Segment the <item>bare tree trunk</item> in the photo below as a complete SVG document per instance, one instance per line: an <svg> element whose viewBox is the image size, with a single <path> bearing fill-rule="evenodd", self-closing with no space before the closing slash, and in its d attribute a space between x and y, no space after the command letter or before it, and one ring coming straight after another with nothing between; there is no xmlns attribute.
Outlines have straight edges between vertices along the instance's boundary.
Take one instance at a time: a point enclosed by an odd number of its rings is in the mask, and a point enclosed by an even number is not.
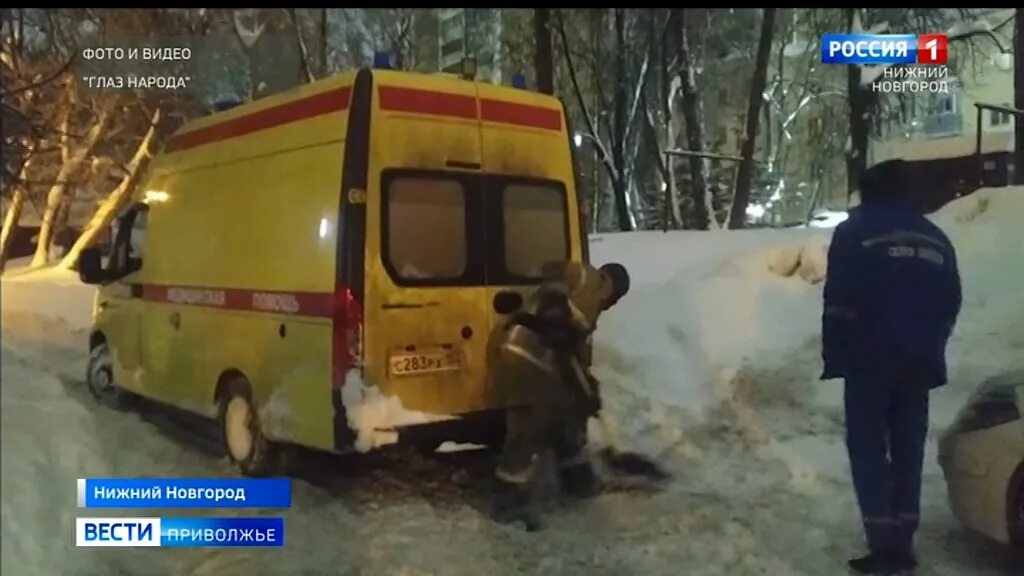
<svg viewBox="0 0 1024 576"><path fill-rule="evenodd" d="M259 24L254 30L249 30L244 27L241 21L239 11L232 11L232 19L233 29L245 55L247 62L245 70L245 76L248 87L248 93L249 101L255 100L257 96L257 79L253 69L250 52L262 34L265 27Z"/></svg>
<svg viewBox="0 0 1024 576"><path fill-rule="evenodd" d="M36 247L30 267L45 266L48 262L58 214L65 200L66 184L67 179L75 172L72 168L77 168L77 163L65 162L58 173L56 182L50 189L46 197L46 206L41 224Z"/></svg>
<svg viewBox="0 0 1024 576"><path fill-rule="evenodd" d="M607 169L607 164L602 155L602 148L593 145L593 160L595 167L593 174L594 187L593 194L594 198L593 231L601 230L607 196L601 182L600 172L596 166L602 165ZM594 9L590 11L591 43L596 61L600 62L603 56L602 45L603 34L604 10ZM591 93L593 97L592 109L597 112L601 110L603 102L602 94L600 87L602 81L601 74L596 70L592 76ZM562 41L562 49L569 68L575 88L576 83L564 29L564 18L561 11L557 13L560 36ZM596 138L600 135L600 116L594 120L594 125L591 130ZM584 109L582 95L577 94Z"/></svg>
<svg viewBox="0 0 1024 576"><path fill-rule="evenodd" d="M21 214L23 210L26 197L25 187L19 185L15 190L12 200L4 219L2 231L0 234L0 273L2 273L6 264L8 251L14 231L20 219Z"/></svg>
<svg viewBox="0 0 1024 576"><path fill-rule="evenodd" d="M59 212L66 201L67 182L79 169L84 160L88 157L105 131L107 123L114 107L115 99L110 99L105 104L99 116L86 137L86 141L75 150L71 150L72 145L68 137L71 103L69 103L64 121L62 123L62 164L55 182L47 194L46 203L35 252L30 267L45 266L49 260L50 251Z"/></svg>
<svg viewBox="0 0 1024 576"><path fill-rule="evenodd" d="M661 143L658 156L658 165L661 169L663 186L665 190L664 200L667 204L664 211L665 229L674 229L682 226L682 217L671 156L664 155L664 150L675 148L678 131L675 106L677 87L673 81L674 73L668 54L669 50L668 42L669 32L679 25L674 21L676 11L668 9L666 23L657 42L658 98L665 133L654 140ZM653 14L651 22L651 33L656 34L655 19L658 14ZM648 109L648 120L653 132L655 124Z"/></svg>
<svg viewBox="0 0 1024 576"><path fill-rule="evenodd" d="M600 117L591 114L591 107L587 103L577 75L565 28L565 19L561 11L556 11L556 18L557 30L562 46L562 53L577 102L580 107L590 138L590 142L595 149L598 163L604 167L609 179L613 183L619 178L616 165L612 160L612 155L605 144L601 139L600 122ZM599 229L600 217L604 202L604 195L600 187L599 179L595 177L596 187L595 207L594 214L595 230ZM593 93L598 101L593 107L597 111L605 101L600 97L600 91L595 89ZM596 9L592 14L597 25L603 24L602 11ZM601 55L600 44L598 41L597 46L599 59ZM595 88L599 86L599 81L595 78Z"/></svg>
<svg viewBox="0 0 1024 576"><path fill-rule="evenodd" d="M670 38L677 34L680 24L676 21L680 13L675 9L667 9L665 26L660 41L660 97L665 129L664 142L664 149L676 149L679 144L681 132L678 110L678 95L680 91L680 80L676 73L678 65L678 56L670 57L673 46L670 46ZM666 201L670 203L669 211L671 228L682 228L684 223L675 170L675 160L673 156L662 154L664 158L664 184L667 188Z"/></svg>
<svg viewBox="0 0 1024 576"><path fill-rule="evenodd" d="M0 234L0 274L5 269L10 243L21 216L27 197L27 176L29 168L33 160L33 155L36 147L35 142L29 146L26 160L22 163L15 186L15 191L10 205L4 219L2 230Z"/></svg>
<svg viewBox="0 0 1024 576"><path fill-rule="evenodd" d="M613 16L615 35L615 88L612 133L612 153L616 176L613 181L613 191L618 223L620 231L631 231L633 227L629 209L628 192L625 170L626 160L626 127L629 120L628 102L629 96L625 82L626 76L626 59L625 20L624 9L613 8Z"/></svg>
<svg viewBox="0 0 1024 576"><path fill-rule="evenodd" d="M70 186L66 192L66 196L59 209L53 230L51 242L51 255L59 257L63 255L63 252L58 252L54 254L54 248L68 248L68 238L73 235L70 224L71 208L71 199L76 196L76 189Z"/></svg>
<svg viewBox="0 0 1024 576"><path fill-rule="evenodd" d="M868 137L870 120L870 103L868 91L861 84L861 70L859 66L849 65L847 69L847 84L849 108L849 125L850 135L846 153L848 196L858 188L858 179L867 167ZM857 8L848 8L847 13L848 27L852 30Z"/></svg>
<svg viewBox="0 0 1024 576"><path fill-rule="evenodd" d="M299 83L314 82L316 79L309 61L309 53L304 40L301 27L296 9L288 9L289 19L294 30L299 60Z"/></svg>
<svg viewBox="0 0 1024 576"><path fill-rule="evenodd" d="M94 214L85 228L74 244L63 258L58 267L66 269L74 269L82 251L93 244L100 232L108 227L113 219L138 183L151 157L150 149L160 122L162 111L158 108L151 118L150 127L127 167L127 172L119 185L107 198Z"/></svg>
<svg viewBox="0 0 1024 576"><path fill-rule="evenodd" d="M18 20L16 49L13 52L20 57L24 43L25 9L18 9Z"/></svg>
<svg viewBox="0 0 1024 576"><path fill-rule="evenodd" d="M533 11L534 34L535 46L534 61L537 86L538 91L545 94L554 94L554 75L552 43L550 25L550 10L538 8Z"/></svg>
<svg viewBox="0 0 1024 576"><path fill-rule="evenodd" d="M776 8L764 8L758 49L750 92L746 119L745 134L740 153L742 159L738 168L734 195L729 217L729 229L743 229L746 219L746 211L749 201L754 164L753 157L756 145L758 127L760 116L760 108L766 83L767 69L771 51L775 14Z"/></svg>
<svg viewBox="0 0 1024 576"><path fill-rule="evenodd" d="M321 8L320 21L320 75L322 78L327 76L328 72L328 64L327 60L328 50L328 23L327 8Z"/></svg>
<svg viewBox="0 0 1024 576"><path fill-rule="evenodd" d="M689 36L684 10L676 7L678 26L677 30L678 60L681 95L681 102L687 146L688 150L696 152L705 152L704 118L703 105L696 83L696 67L689 45ZM718 226L715 216L708 184L710 177L708 164L706 159L690 155L688 162L690 170L694 212L697 228L703 230Z"/></svg>
<svg viewBox="0 0 1024 576"><path fill-rule="evenodd" d="M1024 12L1019 7L1015 12L1014 97L1014 107L1018 110L1024 110ZM1015 128L1014 179L1017 185L1024 185L1024 116L1018 115L1014 116Z"/></svg>
<svg viewBox="0 0 1024 576"><path fill-rule="evenodd" d="M812 169L812 177L814 183L811 196L808 202L807 208L804 221L804 225L808 225L814 215L816 209L820 200L823 177L821 168L817 161L814 161Z"/></svg>

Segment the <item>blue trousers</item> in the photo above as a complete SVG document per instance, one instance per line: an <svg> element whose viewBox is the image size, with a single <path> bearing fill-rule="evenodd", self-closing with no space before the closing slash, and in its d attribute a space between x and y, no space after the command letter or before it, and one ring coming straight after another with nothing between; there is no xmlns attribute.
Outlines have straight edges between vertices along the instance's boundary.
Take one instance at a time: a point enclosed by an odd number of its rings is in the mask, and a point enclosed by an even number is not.
<svg viewBox="0 0 1024 576"><path fill-rule="evenodd" d="M911 550L919 521L923 461L928 427L929 387L894 376L880 377L847 379L845 389L846 439L854 486L869 547L872 552L895 550Z"/></svg>

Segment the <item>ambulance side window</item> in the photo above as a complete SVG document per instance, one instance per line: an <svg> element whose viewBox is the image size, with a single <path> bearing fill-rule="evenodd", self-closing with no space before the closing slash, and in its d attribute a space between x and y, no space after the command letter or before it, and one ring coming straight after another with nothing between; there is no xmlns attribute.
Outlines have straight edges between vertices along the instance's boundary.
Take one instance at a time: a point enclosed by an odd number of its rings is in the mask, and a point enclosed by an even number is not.
<svg viewBox="0 0 1024 576"><path fill-rule="evenodd" d="M502 210L504 249L504 272L509 276L508 281L534 280L540 277L541 268L546 262L565 261L570 258L568 227L567 200L564 187L555 183L535 184L506 184L502 191Z"/></svg>
<svg viewBox="0 0 1024 576"><path fill-rule="evenodd" d="M460 181L448 178L409 176L401 175L389 180L385 193L384 259L390 273L397 281L413 284L444 284L457 282L466 276L468 265L466 192Z"/></svg>
<svg viewBox="0 0 1024 576"><path fill-rule="evenodd" d="M122 278L141 269L143 260L144 237L148 218L148 207L143 204L133 206L116 220L112 228L112 243L107 264L107 268L112 278Z"/></svg>

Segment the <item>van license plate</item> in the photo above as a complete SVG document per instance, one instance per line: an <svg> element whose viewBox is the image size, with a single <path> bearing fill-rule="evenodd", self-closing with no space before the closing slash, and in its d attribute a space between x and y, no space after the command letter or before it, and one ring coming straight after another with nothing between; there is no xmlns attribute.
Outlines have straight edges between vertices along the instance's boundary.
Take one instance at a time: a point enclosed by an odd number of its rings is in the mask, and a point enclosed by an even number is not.
<svg viewBox="0 0 1024 576"><path fill-rule="evenodd" d="M458 371L462 369L461 355L454 351L439 351L437 352L429 352L407 353L392 355L390 359L391 376L409 376L445 372Z"/></svg>

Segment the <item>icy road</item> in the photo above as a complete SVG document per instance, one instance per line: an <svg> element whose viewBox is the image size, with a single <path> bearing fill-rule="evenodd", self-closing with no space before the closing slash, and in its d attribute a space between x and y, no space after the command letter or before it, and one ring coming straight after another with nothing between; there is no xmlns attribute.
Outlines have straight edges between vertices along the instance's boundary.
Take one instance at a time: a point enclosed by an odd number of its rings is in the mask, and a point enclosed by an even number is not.
<svg viewBox="0 0 1024 576"><path fill-rule="evenodd" d="M432 574L743 575L814 576L843 574L845 559L861 552L858 518L845 457L839 383L818 381L817 328L825 237L818 231L709 234L640 234L594 238L595 257L626 262L635 275L635 291L602 322L597 350L609 413L623 442L664 459L678 477L661 491L613 491L581 506L549 508L547 530L536 535L491 523L482 512L487 501L480 489L456 487L450 478L458 468L485 466L484 456L471 454L407 460L389 454L352 458L306 457L322 471L300 474L294 485L294 507L286 512L286 548L279 550L74 549L75 478L91 476L227 476L235 471L191 421L148 405L123 414L96 404L83 388L89 293L62 274L49 272L14 277L3 282L2 388L2 573L6 575L245 575L280 574L423 575ZM1019 256L1024 250L1024 232L1005 214L1024 213L1024 191L978 194L949 207L937 217L958 245L965 273L965 312L951 351L952 384L933 396L932 432L926 464L919 575L1008 576L1004 550L962 529L949 512L933 441L978 382L1024 357L1024 295L1005 286L1024 286Z"/></svg>

